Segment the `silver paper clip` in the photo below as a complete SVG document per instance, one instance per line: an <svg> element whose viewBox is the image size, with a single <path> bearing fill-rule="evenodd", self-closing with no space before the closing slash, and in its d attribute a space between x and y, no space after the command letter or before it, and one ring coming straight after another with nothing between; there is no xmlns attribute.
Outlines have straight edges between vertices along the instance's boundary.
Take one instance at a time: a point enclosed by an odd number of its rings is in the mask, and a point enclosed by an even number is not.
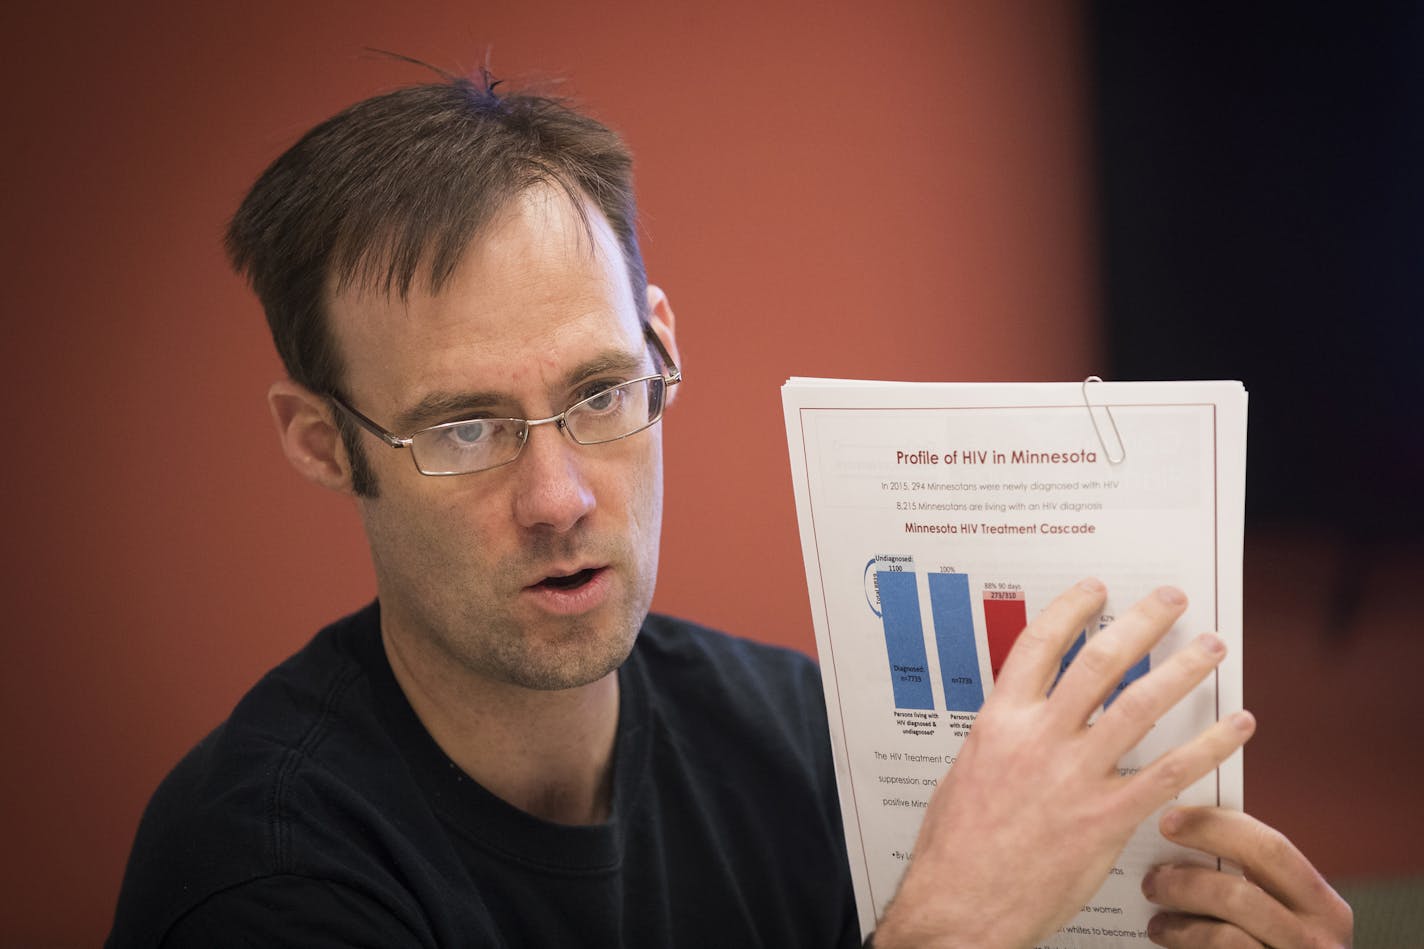
<svg viewBox="0 0 1424 949"><path fill-rule="evenodd" d="M1104 381L1097 375L1091 375L1082 382L1083 400L1093 426L1094 430L1103 449L1106 459L1110 465L1117 465L1123 462L1126 456L1125 446L1110 407L1106 405L1101 406L1112 428L1112 433L1117 443L1118 449L1118 456L1114 458L1113 453L1106 443L1091 402L1088 395L1088 384L1092 382L1100 383Z"/></svg>

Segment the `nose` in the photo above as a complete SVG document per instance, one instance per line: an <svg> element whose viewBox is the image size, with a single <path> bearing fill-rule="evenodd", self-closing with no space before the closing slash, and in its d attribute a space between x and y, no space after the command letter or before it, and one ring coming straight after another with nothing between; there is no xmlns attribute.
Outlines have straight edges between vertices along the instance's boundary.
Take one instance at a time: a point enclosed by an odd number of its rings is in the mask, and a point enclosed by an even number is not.
<svg viewBox="0 0 1424 949"><path fill-rule="evenodd" d="M588 456L554 424L532 428L517 464L519 468L515 498L515 517L520 526L549 528L557 532L569 531L596 507L596 501L592 486L583 469Z"/></svg>

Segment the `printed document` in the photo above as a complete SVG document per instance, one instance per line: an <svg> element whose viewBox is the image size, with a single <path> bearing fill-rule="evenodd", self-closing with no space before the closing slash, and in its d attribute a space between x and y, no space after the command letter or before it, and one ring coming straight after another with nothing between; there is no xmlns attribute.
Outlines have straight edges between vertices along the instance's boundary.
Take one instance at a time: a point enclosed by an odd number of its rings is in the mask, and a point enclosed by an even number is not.
<svg viewBox="0 0 1424 949"><path fill-rule="evenodd" d="M1105 698L1103 707L1198 633L1215 629L1228 644L1227 659L1118 763L1126 777L1241 706L1241 576L1247 394L1237 382L987 384L889 383L794 378L782 390L799 524L852 873L862 928L871 931L905 871L929 795L953 763L1019 632L1052 598L1086 575L1100 577L1110 592L1104 612L1080 631L1059 668L1116 615L1162 583L1185 590L1191 605L1161 643L1135 665ZM1147 946L1146 925L1155 910L1140 893L1141 878L1156 862L1208 859L1164 841L1153 816L1137 830L1096 896L1043 948ZM1175 803L1243 806L1240 753L1182 793Z"/></svg>

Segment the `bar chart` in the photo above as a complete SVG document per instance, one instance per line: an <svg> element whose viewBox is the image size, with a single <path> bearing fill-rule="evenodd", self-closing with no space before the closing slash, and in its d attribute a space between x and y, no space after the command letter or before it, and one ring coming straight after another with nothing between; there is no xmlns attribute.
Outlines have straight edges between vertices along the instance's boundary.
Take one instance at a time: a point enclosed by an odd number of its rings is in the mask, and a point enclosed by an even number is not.
<svg viewBox="0 0 1424 949"><path fill-rule="evenodd" d="M920 613L916 577L914 573L895 570L878 570L875 577L880 603L880 611L890 663L891 680L896 708L909 710L928 710L934 707Z"/></svg>
<svg viewBox="0 0 1424 949"><path fill-rule="evenodd" d="M928 575L928 582L937 650L947 710L976 713L983 704L984 694L974 633L968 575L961 573L933 573Z"/></svg>
<svg viewBox="0 0 1424 949"><path fill-rule="evenodd" d="M979 712L985 700L988 685L996 681L1012 646L1029 621L1028 598L1021 583L997 580L974 584L969 573L944 571L923 573L923 582L910 557L873 558L867 566L867 601L879 620L884 637L895 708L903 710L929 710L940 708L952 712ZM1081 630L1059 663L1054 686L1088 641L1090 631L1105 628L1113 618L1105 615L1089 629ZM1103 702L1107 708L1130 684L1151 671L1150 654L1130 667ZM980 655L988 652L988 680L986 684ZM928 615L922 610L922 592L928 593ZM932 643L938 670L931 662L927 643ZM931 682L936 678L942 689L940 702Z"/></svg>
<svg viewBox="0 0 1424 949"><path fill-rule="evenodd" d="M895 708L906 710L936 709L921 609L919 576L906 557L872 559L866 571L872 582L867 598L882 625L890 669ZM974 608L969 575L961 572L934 572L926 574L934 648L946 711L977 712L984 703L986 690L980 663L981 646L976 637ZM996 615L996 626L990 627L1005 639L1005 652L1024 625L1022 619L1012 633L1006 632L1010 617ZM1021 591L1017 603L1018 616L1027 615Z"/></svg>
<svg viewBox="0 0 1424 949"><path fill-rule="evenodd" d="M1027 610L1023 590L1008 584L985 584L982 598L992 674L996 680L1004 662L1015 641L1027 624Z"/></svg>

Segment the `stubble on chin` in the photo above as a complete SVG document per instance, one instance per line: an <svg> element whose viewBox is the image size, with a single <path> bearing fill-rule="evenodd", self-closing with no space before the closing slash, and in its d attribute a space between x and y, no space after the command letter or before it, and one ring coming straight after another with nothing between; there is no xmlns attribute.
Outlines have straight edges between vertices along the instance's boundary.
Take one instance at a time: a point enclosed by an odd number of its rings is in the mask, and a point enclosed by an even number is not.
<svg viewBox="0 0 1424 949"><path fill-rule="evenodd" d="M535 691L555 691L577 688L600 680L621 666L630 653L640 625L629 619L620 619L613 628L605 628L583 619L570 623L555 637L531 641L502 641L496 642L489 663L501 679L508 684Z"/></svg>
<svg viewBox="0 0 1424 949"><path fill-rule="evenodd" d="M455 661L479 678L531 690L550 691L570 689L596 682L621 666L628 658L651 603L651 582L624 557L614 556L612 562L619 588L603 606L585 615L519 617L503 610L474 607L446 641ZM516 574L527 577L527 570Z"/></svg>
<svg viewBox="0 0 1424 949"><path fill-rule="evenodd" d="M499 572L512 588L551 562L594 563L610 567L617 588L608 602L588 615L563 617L545 616L525 625L515 616L504 616L501 629L484 630L481 650L486 674L493 672L501 681L527 689L542 691L572 689L598 681L626 662L650 607L657 568L656 537L651 550L640 553L630 543L596 543L577 533L556 538L532 538L516 565L508 565Z"/></svg>

